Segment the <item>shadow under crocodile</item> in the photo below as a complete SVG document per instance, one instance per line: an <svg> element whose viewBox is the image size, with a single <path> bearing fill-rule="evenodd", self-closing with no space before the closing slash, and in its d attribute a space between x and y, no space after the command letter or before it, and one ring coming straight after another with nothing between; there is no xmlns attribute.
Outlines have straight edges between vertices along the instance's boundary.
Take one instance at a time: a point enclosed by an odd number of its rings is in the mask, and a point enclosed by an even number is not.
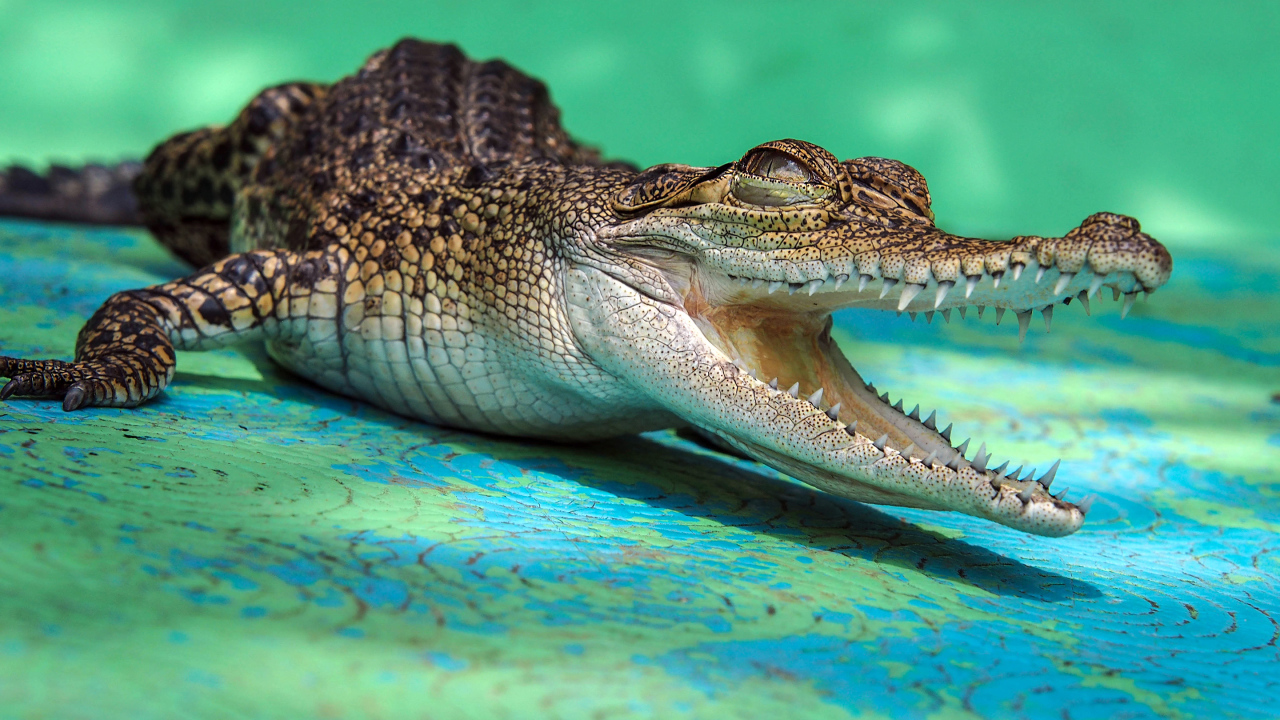
<svg viewBox="0 0 1280 720"><path fill-rule="evenodd" d="M265 377L260 381L178 373L175 381L231 391L280 396L282 390L293 399L355 417L361 422L408 431L455 449L463 448L527 470L532 470L667 510L762 534L802 546L899 567L906 571L975 587L994 594L1050 603L1101 597L1102 593L1089 583L1029 565L968 542L932 532L858 502L837 497L779 477L762 466L713 452L663 432L576 445L510 439L434 426L407 419L358 402L336 396L289 375L260 353L246 352Z"/></svg>
<svg viewBox="0 0 1280 720"><path fill-rule="evenodd" d="M654 506L785 540L806 547L887 564L940 579L971 585L997 595L1015 596L1048 603L1100 597L1102 592L1088 583L1028 565L979 546L924 529L869 506L777 477L765 468L703 450L687 441L660 441L647 436L636 436L572 447L537 444L539 456L523 458L517 449L532 443L508 442L504 453L489 445L482 450L493 455L517 453L503 459L516 465L554 474L555 467L548 467L547 454L554 453L562 462L593 467L593 473L574 474L573 480ZM637 467L649 467L649 481L630 485L608 481L610 466L625 466L633 476Z"/></svg>

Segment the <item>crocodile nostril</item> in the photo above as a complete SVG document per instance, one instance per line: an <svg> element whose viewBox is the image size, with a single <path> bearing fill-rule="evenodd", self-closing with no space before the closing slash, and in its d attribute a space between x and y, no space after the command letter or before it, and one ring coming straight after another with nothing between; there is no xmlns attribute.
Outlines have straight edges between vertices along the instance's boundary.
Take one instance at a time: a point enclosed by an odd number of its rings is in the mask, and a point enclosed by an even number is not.
<svg viewBox="0 0 1280 720"><path fill-rule="evenodd" d="M1098 212L1088 217L1081 225L1082 228L1095 224L1105 224L1113 226L1125 228L1136 232L1140 232L1141 228L1137 219L1128 216L1107 212Z"/></svg>

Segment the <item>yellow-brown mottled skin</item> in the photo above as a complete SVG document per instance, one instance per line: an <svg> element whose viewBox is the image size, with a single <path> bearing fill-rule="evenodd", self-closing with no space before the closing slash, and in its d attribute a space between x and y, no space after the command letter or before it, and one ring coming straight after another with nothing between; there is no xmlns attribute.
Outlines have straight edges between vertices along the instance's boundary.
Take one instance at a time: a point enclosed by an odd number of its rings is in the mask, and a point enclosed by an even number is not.
<svg viewBox="0 0 1280 720"><path fill-rule="evenodd" d="M1041 310L1048 325L1054 304L1087 300L1105 285L1131 299L1166 282L1172 265L1168 253L1130 218L1100 212L1062 238L1022 237L1003 243L952 236L935 228L925 179L907 165L876 157L841 162L822 148L793 139L767 143L719 169L660 164L641 173L624 164L606 164L563 132L543 86L501 62L473 63L451 46L404 40L334 85L289 84L264 91L228 126L176 136L152 152L134 186L142 219L168 247L204 269L178 281L112 296L81 331L74 363L0 359L0 374L13 378L0 394L63 397L64 408L137 405L161 392L173 375L175 349L205 349L257 338L280 363L323 386L429 422L516 436L577 440L688 425L715 441L831 492L859 500L970 513L1037 534L1066 535L1079 527L1087 508L1048 494L1055 470L1038 479L989 468L985 445L971 461L935 423L865 384L829 337L830 313L849 306L929 313L973 306L1015 310L1024 334L1032 309Z"/></svg>

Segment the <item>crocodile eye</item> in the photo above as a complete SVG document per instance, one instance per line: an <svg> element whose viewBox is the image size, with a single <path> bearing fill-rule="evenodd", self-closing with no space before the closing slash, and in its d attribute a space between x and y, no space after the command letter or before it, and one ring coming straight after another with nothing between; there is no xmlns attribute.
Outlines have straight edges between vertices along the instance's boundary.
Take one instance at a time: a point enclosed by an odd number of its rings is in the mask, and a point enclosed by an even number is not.
<svg viewBox="0 0 1280 720"><path fill-rule="evenodd" d="M742 169L746 172L765 178L794 183L806 183L813 182L813 172L802 162L796 158L780 151L769 149L750 154L742 163Z"/></svg>
<svg viewBox="0 0 1280 720"><path fill-rule="evenodd" d="M828 189L816 181L815 174L807 164L790 154L766 147L750 153L738 164L738 170L731 185L731 193L737 200L752 205L773 207L809 204L828 193Z"/></svg>

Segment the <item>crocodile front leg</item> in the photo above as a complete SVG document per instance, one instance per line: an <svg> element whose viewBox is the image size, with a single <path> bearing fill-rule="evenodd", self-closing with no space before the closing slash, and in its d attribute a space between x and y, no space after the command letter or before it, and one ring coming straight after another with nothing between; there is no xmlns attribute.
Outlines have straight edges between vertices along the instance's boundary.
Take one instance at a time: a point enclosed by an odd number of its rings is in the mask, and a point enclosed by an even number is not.
<svg viewBox="0 0 1280 720"><path fill-rule="evenodd" d="M760 461L828 492L864 502L960 512L989 519L1032 534L1064 536L1079 528L1085 515L1079 507L1052 497L1038 482L1009 479L978 465L945 457L914 458L893 448L877 429L874 437L859 431L884 421L864 412L858 403L841 413L819 409L820 397L803 397L796 387L782 388L750 375L707 339L687 312L641 293L600 271L582 270L569 273L568 294L571 313L592 358L618 377L629 378L672 412Z"/></svg>
<svg viewBox="0 0 1280 720"><path fill-rule="evenodd" d="M186 278L140 290L121 292L109 298L79 333L75 362L0 357L0 377L12 378L0 391L0 401L16 395L61 398L66 411L93 406L134 407L158 395L171 381L175 366L174 350L206 350L266 337L281 339L302 338L317 345L339 345L339 309L342 305L345 268L350 265L345 251L297 253L282 250L254 252L231 256Z"/></svg>

